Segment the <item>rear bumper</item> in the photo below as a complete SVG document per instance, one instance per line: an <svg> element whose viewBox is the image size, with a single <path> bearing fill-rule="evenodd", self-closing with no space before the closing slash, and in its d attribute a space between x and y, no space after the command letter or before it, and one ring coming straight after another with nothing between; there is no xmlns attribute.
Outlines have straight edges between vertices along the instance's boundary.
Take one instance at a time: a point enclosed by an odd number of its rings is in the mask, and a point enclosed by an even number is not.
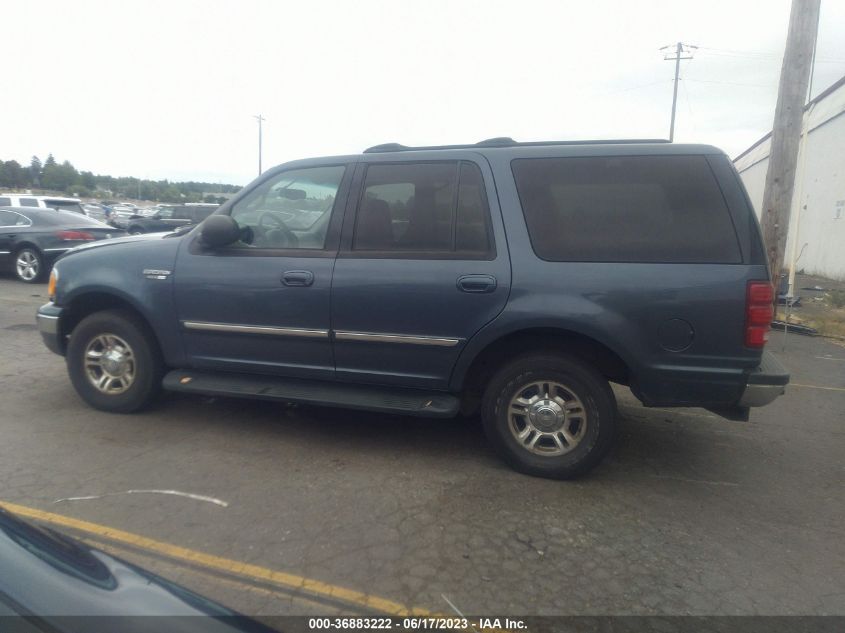
<svg viewBox="0 0 845 633"><path fill-rule="evenodd" d="M759 407L769 404L785 392L785 388L789 381L790 375L786 369L775 356L768 352L764 352L759 365L749 374L745 389L738 403L739 407Z"/></svg>
<svg viewBox="0 0 845 633"><path fill-rule="evenodd" d="M61 333L60 320L62 309L56 306L51 302L40 307L36 314L36 323L46 347L51 351L60 355L64 355L64 348Z"/></svg>

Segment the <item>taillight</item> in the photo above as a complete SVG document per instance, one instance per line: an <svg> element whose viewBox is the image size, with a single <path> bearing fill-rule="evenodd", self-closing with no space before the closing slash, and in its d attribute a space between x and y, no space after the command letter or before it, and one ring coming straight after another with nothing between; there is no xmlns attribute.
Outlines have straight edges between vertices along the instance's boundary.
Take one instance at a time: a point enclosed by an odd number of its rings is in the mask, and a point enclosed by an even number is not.
<svg viewBox="0 0 845 633"><path fill-rule="evenodd" d="M90 241L96 239L94 235L88 232L71 230L66 230L64 231L60 231L55 234L61 241Z"/></svg>
<svg viewBox="0 0 845 633"><path fill-rule="evenodd" d="M745 346L753 348L762 348L767 341L771 322L774 316L773 302L774 298L774 290L772 284L767 281L752 281L747 284L746 306Z"/></svg>

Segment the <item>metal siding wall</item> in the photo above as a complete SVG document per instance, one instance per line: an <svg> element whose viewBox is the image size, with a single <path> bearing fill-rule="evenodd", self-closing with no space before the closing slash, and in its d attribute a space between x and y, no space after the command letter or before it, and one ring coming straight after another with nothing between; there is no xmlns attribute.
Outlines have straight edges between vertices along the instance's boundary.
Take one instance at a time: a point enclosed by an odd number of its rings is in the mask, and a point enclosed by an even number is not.
<svg viewBox="0 0 845 633"><path fill-rule="evenodd" d="M806 248L797 263L797 269L835 279L845 279L845 208L840 219L834 219L836 201L845 200L845 116L838 116L809 134L802 203L807 205L801 214L798 236L798 251L807 242Z"/></svg>
<svg viewBox="0 0 845 633"><path fill-rule="evenodd" d="M807 244L797 263L797 269L808 273L845 281L845 209L841 219L834 219L836 202L845 199L845 90L843 86L815 105L809 114L811 130L807 139L802 198L798 200L800 183L796 182L791 219L785 254L785 266L789 267L793 241L796 236L796 213L799 203L808 205L800 213L800 226L797 232L798 252ZM760 219L770 143L767 139L735 163L754 207L756 215Z"/></svg>

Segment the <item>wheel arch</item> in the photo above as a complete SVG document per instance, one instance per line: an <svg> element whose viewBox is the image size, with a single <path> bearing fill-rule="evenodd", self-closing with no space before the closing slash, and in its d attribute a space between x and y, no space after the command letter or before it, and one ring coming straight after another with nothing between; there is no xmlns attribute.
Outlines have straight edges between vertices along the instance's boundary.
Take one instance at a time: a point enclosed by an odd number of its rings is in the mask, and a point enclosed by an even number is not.
<svg viewBox="0 0 845 633"><path fill-rule="evenodd" d="M25 248L31 248L39 252L39 254L44 258L44 251L36 242L29 239L26 239L21 241L14 244L12 248L12 253L17 254L21 250Z"/></svg>
<svg viewBox="0 0 845 633"><path fill-rule="evenodd" d="M467 357L458 365L453 373L451 384L453 390L463 392L467 407L472 408L472 403L479 399L484 387L498 368L515 356L533 352L549 352L556 351L574 356L593 366L609 381L627 385L631 383L633 371L631 364L621 355L607 344L582 332L564 327L550 326L535 326L507 331L477 347L471 358Z"/></svg>
<svg viewBox="0 0 845 633"><path fill-rule="evenodd" d="M66 350L67 340L75 327L86 317L97 312L108 310L122 310L131 314L143 323L152 339L158 347L160 353L164 350L163 344L152 324L141 309L130 299L112 292L96 290L74 296L62 305L63 310L60 322L60 343L63 354Z"/></svg>

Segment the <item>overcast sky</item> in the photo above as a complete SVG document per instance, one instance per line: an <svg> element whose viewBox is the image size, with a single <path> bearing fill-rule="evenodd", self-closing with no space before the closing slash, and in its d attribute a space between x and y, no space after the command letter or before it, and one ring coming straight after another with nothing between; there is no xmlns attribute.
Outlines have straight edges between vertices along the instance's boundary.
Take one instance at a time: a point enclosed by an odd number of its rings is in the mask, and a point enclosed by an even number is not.
<svg viewBox="0 0 845 633"><path fill-rule="evenodd" d="M251 115L264 114L264 168L295 158L356 152L377 143L434 144L472 142L495 136L511 136L518 140L668 137L674 63L663 60L658 48L681 40L699 46L693 60L682 62L675 141L712 143L734 156L771 129L790 4L789 0L664 2L579 0L570 2L494 1L221 1L155 0L107 2L38 0L3 4L1 158L28 163L33 153L44 160L48 153L94 173L245 184L257 173L257 124ZM823 0L813 94L818 93L845 74L845 1Z"/></svg>

